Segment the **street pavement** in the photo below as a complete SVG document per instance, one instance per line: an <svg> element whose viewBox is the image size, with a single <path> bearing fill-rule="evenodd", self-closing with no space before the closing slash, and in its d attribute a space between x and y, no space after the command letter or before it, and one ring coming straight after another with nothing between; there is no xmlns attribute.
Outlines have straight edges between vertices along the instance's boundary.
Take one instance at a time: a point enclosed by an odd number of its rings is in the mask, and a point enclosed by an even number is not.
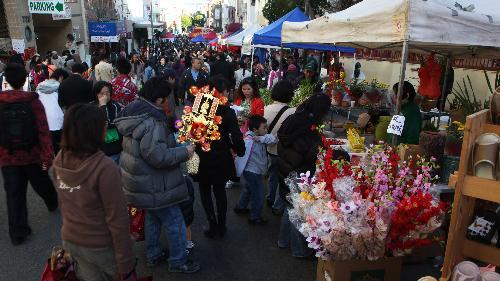
<svg viewBox="0 0 500 281"><path fill-rule="evenodd" d="M264 216L270 220L267 226L250 226L245 217L234 214L232 210L237 201L241 188L237 187L228 191L228 232L225 238L208 239L203 236L203 228L205 224L205 216L196 190L195 215L195 220L192 227L194 241L196 245L194 255L201 264L202 268L200 272L191 275L175 274L169 273L167 263L162 263L153 269L147 268L145 264L146 247L144 242L136 243L135 252L138 259L138 266L137 271L140 276L153 276L154 281L230 281L273 281L304 280L311 281L315 280L316 261L312 259L299 259L293 258L288 250L279 250L276 244L279 231L279 217L273 216L269 208L265 207ZM33 233L26 243L16 247L12 246L9 239L4 188L0 188L0 281L39 281L44 264L49 256L52 246L60 244L60 238L61 216L59 212L49 213L40 197L29 186L28 193L29 220ZM416 280L420 277L427 275L438 276L439 271L431 265L431 260L423 264L404 265L401 280L408 281ZM167 240L162 236L162 244L167 248ZM0 187L4 185L0 176Z"/></svg>

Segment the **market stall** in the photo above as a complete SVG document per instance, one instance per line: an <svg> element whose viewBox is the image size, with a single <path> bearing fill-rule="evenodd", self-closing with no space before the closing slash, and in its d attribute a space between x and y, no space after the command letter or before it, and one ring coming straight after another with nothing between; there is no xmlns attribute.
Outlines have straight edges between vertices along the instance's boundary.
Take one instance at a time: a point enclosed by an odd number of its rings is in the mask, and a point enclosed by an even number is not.
<svg viewBox="0 0 500 281"><path fill-rule="evenodd" d="M410 49L415 53L430 54L427 58L426 65L432 66L427 69L428 73L419 73L421 84L419 91L425 92L431 82L435 93L437 81L422 83L423 78L433 78L436 67L434 55L442 57L446 60L446 68L438 75L446 77L451 68L451 60L458 58L500 58L500 17L475 13L472 8L459 5L446 5L444 1L430 0L366 0L340 12L331 14L306 22L287 22L283 24L282 37L283 43L306 43L337 44L359 48L395 50L401 51L401 61L402 65L398 92L402 93L406 74L406 65ZM486 203L472 198L478 198L499 203L498 199L485 194L498 192L500 185L498 181L472 178L468 176L476 171L470 169L475 162L471 157L481 133L489 132L498 133L498 128L486 124L488 112L483 112L480 118L474 121L468 119L468 125L454 123L448 130L447 134L428 132L424 144L421 138L420 149L434 148L433 152L443 154L446 138L453 137L465 143L464 130L474 132L471 140L467 140L467 147L462 147L460 166L454 205L442 276L442 280L459 280L452 272L459 263L467 257L481 260L499 266L498 251L492 246L471 242L471 227L477 228L479 214L475 210L476 200L483 210ZM483 193L472 189L473 184L489 187L489 191ZM397 96L396 113L401 114L401 95ZM327 268L321 263L320 275L329 273ZM445 92L444 87L436 91L440 94ZM499 86L498 81L492 91ZM414 155L423 153L421 149ZM388 127L393 131L398 128ZM426 157L436 155L432 153ZM318 274L318 280L322 280Z"/></svg>
<svg viewBox="0 0 500 281"><path fill-rule="evenodd" d="M436 0L366 0L343 11L327 15L311 21L303 22L287 22L283 23L282 37L283 43L314 43L331 44L373 49L393 49L402 51L401 61L402 66L399 86L402 87L405 76L409 50L426 53L434 53L446 57L449 62L451 58L477 57L500 58L500 22L491 16L464 11L454 7L449 7ZM400 100L398 99L397 112L400 113Z"/></svg>

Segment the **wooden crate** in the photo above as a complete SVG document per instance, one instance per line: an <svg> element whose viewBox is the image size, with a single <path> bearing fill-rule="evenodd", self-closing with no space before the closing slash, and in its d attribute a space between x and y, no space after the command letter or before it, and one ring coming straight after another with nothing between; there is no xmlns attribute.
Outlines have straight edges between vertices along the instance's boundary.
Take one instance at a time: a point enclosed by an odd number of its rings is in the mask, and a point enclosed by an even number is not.
<svg viewBox="0 0 500 281"><path fill-rule="evenodd" d="M495 265L500 267L500 251L496 247L479 243L466 239L467 228L473 219L475 203L476 199L480 199L500 203L500 182L476 177L471 175L472 168L472 153L475 141L479 135L490 132L495 133L500 135L500 126L489 124L490 119L488 110L484 110L475 114L468 116L466 122L459 169L456 181L452 180L451 184L455 183L455 194L447 244L446 249L445 258L442 271L441 281L449 280L455 266L466 258L471 258Z"/></svg>
<svg viewBox="0 0 500 281"><path fill-rule="evenodd" d="M400 278L402 262L402 258L386 258L375 261L358 260L340 261L324 261L320 259L318 261L316 281L360 281L364 280L383 281L400 281Z"/></svg>

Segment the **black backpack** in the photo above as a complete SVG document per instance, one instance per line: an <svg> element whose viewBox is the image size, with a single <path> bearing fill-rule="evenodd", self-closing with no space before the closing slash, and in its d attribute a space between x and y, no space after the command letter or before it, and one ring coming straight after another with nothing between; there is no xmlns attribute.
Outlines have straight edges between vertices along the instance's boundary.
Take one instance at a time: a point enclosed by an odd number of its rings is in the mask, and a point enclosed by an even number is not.
<svg viewBox="0 0 500 281"><path fill-rule="evenodd" d="M37 144L38 144L38 130L36 124L36 118L30 103L2 103L0 106L0 146L6 149L11 153L16 150L29 150Z"/></svg>

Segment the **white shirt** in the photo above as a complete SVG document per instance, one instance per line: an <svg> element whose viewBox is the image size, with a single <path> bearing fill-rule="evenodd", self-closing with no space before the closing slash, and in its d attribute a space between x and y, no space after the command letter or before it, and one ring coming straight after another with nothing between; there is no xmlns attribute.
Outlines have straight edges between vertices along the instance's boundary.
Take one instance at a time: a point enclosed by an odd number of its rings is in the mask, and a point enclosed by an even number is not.
<svg viewBox="0 0 500 281"><path fill-rule="evenodd" d="M245 75L243 75L243 70L245 69L238 69L240 70L235 71L235 88L239 88L239 86L242 80L251 76L251 71L247 70L245 70Z"/></svg>

